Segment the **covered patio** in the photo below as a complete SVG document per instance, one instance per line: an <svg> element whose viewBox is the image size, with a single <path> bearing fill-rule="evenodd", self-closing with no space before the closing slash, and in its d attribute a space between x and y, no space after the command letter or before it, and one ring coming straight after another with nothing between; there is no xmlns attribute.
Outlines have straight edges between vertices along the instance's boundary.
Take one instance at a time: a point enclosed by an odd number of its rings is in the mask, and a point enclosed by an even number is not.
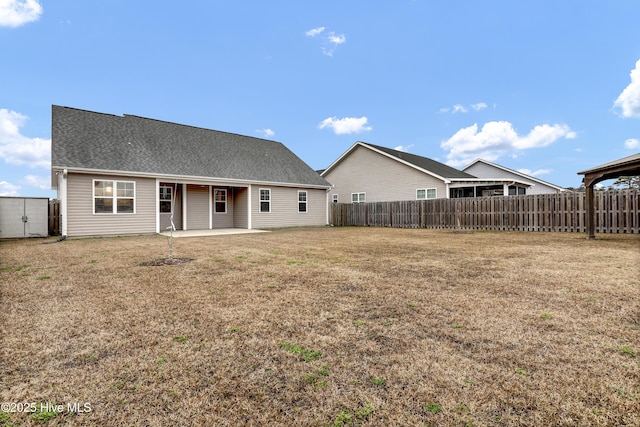
<svg viewBox="0 0 640 427"><path fill-rule="evenodd" d="M584 175L583 182L585 186L586 196L586 228L587 238L594 239L596 226L595 221L594 186L598 183L606 180L618 178L624 176L633 176L640 175L640 153L626 157L583 171L577 173L580 175Z"/></svg>

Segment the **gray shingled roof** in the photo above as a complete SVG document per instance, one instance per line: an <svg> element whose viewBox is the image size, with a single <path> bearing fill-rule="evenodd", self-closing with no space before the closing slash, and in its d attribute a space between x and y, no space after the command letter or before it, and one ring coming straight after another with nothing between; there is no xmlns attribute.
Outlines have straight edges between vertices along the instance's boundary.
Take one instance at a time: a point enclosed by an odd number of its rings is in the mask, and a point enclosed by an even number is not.
<svg viewBox="0 0 640 427"><path fill-rule="evenodd" d="M473 179L477 177L449 166L431 159L413 154L392 149L363 142L361 143L371 147L372 147L387 154L412 164L420 168L431 172L445 179Z"/></svg>
<svg viewBox="0 0 640 427"><path fill-rule="evenodd" d="M59 106L52 106L52 167L57 168L77 168L150 174L242 180L274 183L297 184L330 187L329 183L281 143L252 137L167 122L130 115L118 116Z"/></svg>

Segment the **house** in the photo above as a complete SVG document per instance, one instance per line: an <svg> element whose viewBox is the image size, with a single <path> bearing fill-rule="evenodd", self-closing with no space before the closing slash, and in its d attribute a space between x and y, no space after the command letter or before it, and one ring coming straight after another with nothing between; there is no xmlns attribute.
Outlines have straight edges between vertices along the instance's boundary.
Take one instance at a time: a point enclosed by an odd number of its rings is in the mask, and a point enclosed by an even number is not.
<svg viewBox="0 0 640 427"><path fill-rule="evenodd" d="M267 140L129 115L118 116L53 105L52 110L52 187L57 190L61 206L61 231L63 236L80 236L158 233L170 227L172 214L176 230L190 230L225 228L263 228L323 225L327 223L327 194L330 184L281 143Z"/></svg>
<svg viewBox="0 0 640 427"><path fill-rule="evenodd" d="M528 175L482 159L477 159L461 170L480 178L493 177L498 177L506 180L511 179L516 179L527 183L531 186L526 189L526 194L551 194L566 191L566 189L556 185ZM524 188L521 188L517 194L525 194ZM508 195L515 195L512 188Z"/></svg>
<svg viewBox="0 0 640 427"><path fill-rule="evenodd" d="M431 159L413 154L359 141L352 146L320 174L334 186L329 192L332 203L348 203L466 197L501 195L514 191L518 193L527 189L532 185L521 179L481 178Z"/></svg>

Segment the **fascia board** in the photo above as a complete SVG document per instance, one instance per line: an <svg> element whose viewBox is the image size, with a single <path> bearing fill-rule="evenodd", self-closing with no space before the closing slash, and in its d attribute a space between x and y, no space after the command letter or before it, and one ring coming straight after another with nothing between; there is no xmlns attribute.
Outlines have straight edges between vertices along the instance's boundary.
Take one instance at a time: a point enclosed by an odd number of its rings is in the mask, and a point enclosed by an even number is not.
<svg viewBox="0 0 640 427"><path fill-rule="evenodd" d="M66 169L70 173L92 174L105 175L121 176L159 179L167 181L179 181L185 183L192 183L196 184L209 183L216 183L220 184L241 186L256 185L264 185L286 187L322 189L328 189L332 186L322 185L316 185L296 183L272 182L268 181L248 180L244 180L224 178L195 176L177 175L150 173L127 171L118 171L83 168L73 168L58 166L52 166L52 171Z"/></svg>

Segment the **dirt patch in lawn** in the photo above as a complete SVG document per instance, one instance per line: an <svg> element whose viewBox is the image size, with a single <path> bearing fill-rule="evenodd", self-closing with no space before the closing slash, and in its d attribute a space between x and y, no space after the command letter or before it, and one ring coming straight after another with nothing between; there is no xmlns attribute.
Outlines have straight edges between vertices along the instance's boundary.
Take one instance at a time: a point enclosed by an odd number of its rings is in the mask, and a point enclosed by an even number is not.
<svg viewBox="0 0 640 427"><path fill-rule="evenodd" d="M39 425L44 417L47 425L305 425L332 426L371 425L506 426L640 425L640 235L605 235L592 241L579 234L486 232L455 233L445 230L350 228L314 228L275 231L271 233L178 239L173 242L173 254L192 261L175 265L140 265L167 255L167 239L159 236L67 240L54 245L43 245L41 240L1 241L0 252L0 401L16 404L0 413L0 425ZM17 411L19 403L45 404L34 413Z"/></svg>

